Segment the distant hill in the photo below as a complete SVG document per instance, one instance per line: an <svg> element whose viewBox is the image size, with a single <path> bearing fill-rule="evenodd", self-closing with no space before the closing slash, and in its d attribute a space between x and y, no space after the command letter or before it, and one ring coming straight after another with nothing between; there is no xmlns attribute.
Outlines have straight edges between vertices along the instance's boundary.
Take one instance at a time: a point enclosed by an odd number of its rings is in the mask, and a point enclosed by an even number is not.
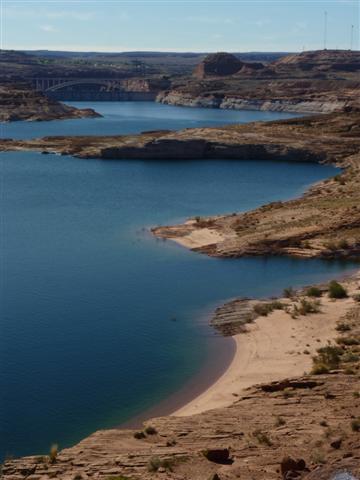
<svg viewBox="0 0 360 480"><path fill-rule="evenodd" d="M300 70L304 72L335 72L339 71L350 72L356 72L360 70L360 51L340 50L318 50L316 51L308 51L297 54L292 54L281 58L271 64L270 67L275 69L275 71L289 71Z"/></svg>

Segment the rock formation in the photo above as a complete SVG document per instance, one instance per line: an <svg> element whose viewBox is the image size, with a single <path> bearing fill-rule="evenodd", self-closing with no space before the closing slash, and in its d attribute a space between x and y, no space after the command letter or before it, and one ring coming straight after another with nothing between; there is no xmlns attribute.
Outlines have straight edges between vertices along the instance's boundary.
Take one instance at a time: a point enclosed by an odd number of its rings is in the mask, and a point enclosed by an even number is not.
<svg viewBox="0 0 360 480"><path fill-rule="evenodd" d="M210 76L225 76L232 75L238 72L245 65L237 57L231 54L223 52L212 54L207 55L203 61L199 63L194 72L194 76L199 79L202 79Z"/></svg>
<svg viewBox="0 0 360 480"><path fill-rule="evenodd" d="M92 109L78 109L51 99L40 92L36 91L31 88L25 82L3 81L0 84L0 121L4 122L22 120L31 120L35 121L61 119L65 119L89 117L96 117L101 116Z"/></svg>

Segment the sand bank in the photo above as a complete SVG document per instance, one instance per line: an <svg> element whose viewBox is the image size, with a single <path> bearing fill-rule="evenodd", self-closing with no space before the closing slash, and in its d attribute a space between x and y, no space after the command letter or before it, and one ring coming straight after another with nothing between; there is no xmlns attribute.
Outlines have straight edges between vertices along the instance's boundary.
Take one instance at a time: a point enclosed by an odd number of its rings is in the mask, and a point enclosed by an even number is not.
<svg viewBox="0 0 360 480"><path fill-rule="evenodd" d="M316 353L316 349L337 338L336 324L354 303L352 298L334 301L325 296L321 300L321 313L302 316L294 319L284 311L276 310L266 317L260 317L252 324L248 325L248 332L233 336L236 343L236 352L233 360L226 371L213 385L191 402L172 414L178 416L186 416L195 414L208 410L230 405L236 400L237 396L243 394L245 389L253 385L301 375L310 371L312 363L312 355ZM354 281L348 285L350 292L354 291L358 284Z"/></svg>

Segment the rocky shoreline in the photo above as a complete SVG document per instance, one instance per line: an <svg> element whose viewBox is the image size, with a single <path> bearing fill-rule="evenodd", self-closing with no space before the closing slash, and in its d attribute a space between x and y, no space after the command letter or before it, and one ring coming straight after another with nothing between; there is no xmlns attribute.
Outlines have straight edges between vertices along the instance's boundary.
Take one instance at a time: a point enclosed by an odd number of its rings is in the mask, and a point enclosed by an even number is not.
<svg viewBox="0 0 360 480"><path fill-rule="evenodd" d="M312 100L312 99L303 100L299 98L289 99L278 99L274 100L268 99L256 99L226 96L204 95L193 95L186 93L172 91L168 92L162 92L155 98L158 102L170 105L203 108L213 108L239 110L267 111L296 113L303 114L326 113L338 112L344 109L347 104L347 100L321 98Z"/></svg>

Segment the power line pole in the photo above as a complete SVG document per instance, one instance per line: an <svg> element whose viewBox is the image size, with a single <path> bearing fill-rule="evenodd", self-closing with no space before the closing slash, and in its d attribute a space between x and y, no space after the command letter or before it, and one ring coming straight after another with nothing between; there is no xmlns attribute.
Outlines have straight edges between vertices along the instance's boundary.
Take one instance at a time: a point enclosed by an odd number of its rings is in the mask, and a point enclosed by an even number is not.
<svg viewBox="0 0 360 480"><path fill-rule="evenodd" d="M354 25L351 25L351 37L350 46L350 50L354 49L353 48L353 39Z"/></svg>
<svg viewBox="0 0 360 480"><path fill-rule="evenodd" d="M324 11L324 50L326 50L327 46L327 11Z"/></svg>

